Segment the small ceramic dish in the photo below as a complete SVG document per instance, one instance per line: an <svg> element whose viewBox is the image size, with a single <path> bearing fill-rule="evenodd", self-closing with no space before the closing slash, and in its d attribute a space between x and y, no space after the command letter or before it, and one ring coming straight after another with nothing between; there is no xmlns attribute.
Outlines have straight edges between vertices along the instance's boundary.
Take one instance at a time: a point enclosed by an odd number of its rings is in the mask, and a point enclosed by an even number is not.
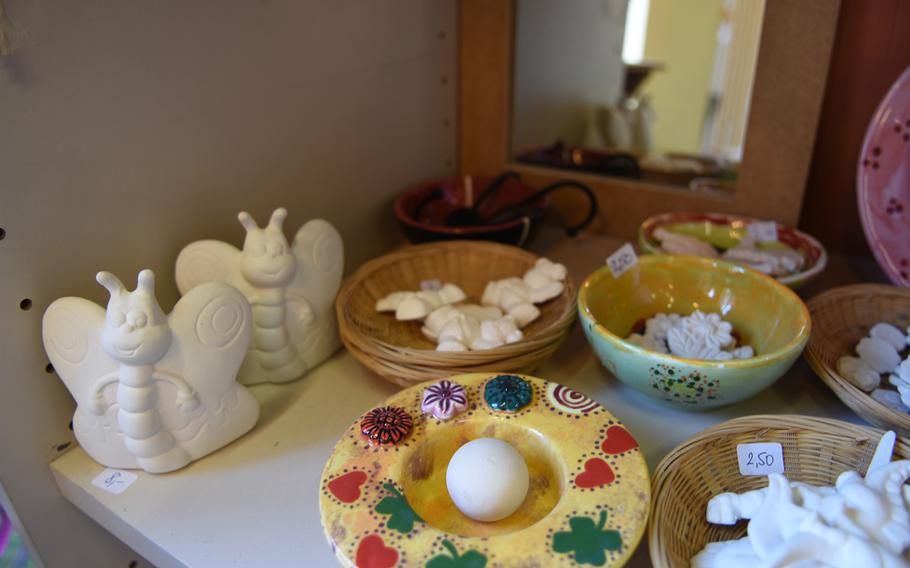
<svg viewBox="0 0 910 568"><path fill-rule="evenodd" d="M673 212L653 216L644 221L639 229L638 240L643 251L652 254L662 254L659 241L654 235L655 230L663 228L671 232L693 236L708 243L718 249L723 250L734 247L747 232L747 226L760 220L745 216L710 213ZM805 260L805 266L800 272L775 278L780 282L792 288L800 287L820 274L827 264L827 252L819 241L807 234L790 227L777 223L778 241L759 244L760 248L789 248L801 254Z"/></svg>
<svg viewBox="0 0 910 568"><path fill-rule="evenodd" d="M494 374L468 374L451 377L449 381L464 388L467 399L465 412L443 421L421 412L424 389L433 383L426 383L401 391L359 418L337 444L324 469L321 480L320 513L326 535L341 565L380 568L399 566L441 567L623 565L634 551L645 530L650 499L649 477L643 456L631 434L599 403L572 389L534 377L509 375L507 381L521 381L526 403L510 412L496 411L490 406L515 402L494 388L503 376ZM465 516L456 508L447 491L446 472L450 458L465 442L486 436L510 442L526 462L530 477L527 497L515 512L498 522L480 522ZM398 444L373 445L364 437L363 429L373 434L382 423L395 430ZM391 418L376 421L377 413Z"/></svg>
<svg viewBox="0 0 910 568"><path fill-rule="evenodd" d="M723 492L742 492L768 487L767 477L761 476L742 476L739 471L737 445L746 443L777 442L782 445L784 472L788 479L815 485L832 485L840 473L850 470L864 473L868 467L883 431L837 420L795 415L759 415L739 418L716 425L687 440L670 452L659 464L654 475L651 520L648 530L649 549L653 566L660 568L689 567L691 558L711 542L737 539L746 535L747 522L727 526L707 523L706 508L710 499ZM900 437L894 447L895 459L910 459L910 441Z"/></svg>
<svg viewBox="0 0 910 568"><path fill-rule="evenodd" d="M855 355L855 347L862 338L866 337L871 327L880 322L887 322L905 330L910 323L910 290L893 286L873 284L861 284L834 288L809 299L808 306L813 322L813 328L806 352L806 359L818 376L843 402L865 420L873 425L894 430L903 436L910 436L910 415L890 408L879 402L852 384L837 372L837 363L841 356Z"/></svg>
<svg viewBox="0 0 910 568"><path fill-rule="evenodd" d="M656 399L685 410L704 410L733 403L749 398L773 383L787 371L801 353L809 337L811 324L808 310L796 293L770 277L734 264L697 257L654 255L640 257L637 263L616 279L606 265L586 278L578 293L578 311L586 337L607 369L621 381ZM723 319L731 323L741 345L750 345L755 349L756 357L729 361L712 361L688 359L663 354L640 347L624 339L643 321L659 313L691 314L695 309L708 313L719 313Z"/></svg>
<svg viewBox="0 0 910 568"><path fill-rule="evenodd" d="M500 223L471 226L447 226L446 220L457 209L470 206L482 197L495 178L483 177L471 177L471 191L466 191L465 177L457 177L429 182L406 191L397 198L394 204L394 213L407 239L413 243L460 239L486 240L519 246L525 245L538 233L550 199L547 195L542 196L527 208L527 215ZM489 215L520 202L535 194L537 189L517 179L511 178L505 180L495 193L483 201L478 213Z"/></svg>

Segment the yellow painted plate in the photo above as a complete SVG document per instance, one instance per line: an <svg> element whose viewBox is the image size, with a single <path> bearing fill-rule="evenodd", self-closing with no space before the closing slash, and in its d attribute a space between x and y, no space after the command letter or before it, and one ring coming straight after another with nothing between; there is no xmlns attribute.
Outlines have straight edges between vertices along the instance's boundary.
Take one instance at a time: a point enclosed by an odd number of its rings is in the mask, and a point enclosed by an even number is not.
<svg viewBox="0 0 910 568"><path fill-rule="evenodd" d="M634 551L646 526L650 497L648 469L634 437L604 407L574 389L536 378L518 374L531 385L533 394L529 405L511 413L493 411L484 400L484 385L498 374L479 373L454 376L449 379L467 389L467 411L445 422L421 413L421 397L429 382L402 391L381 404L402 409L414 421L410 432L395 445L373 445L361 434L361 416L337 444L324 469L320 485L320 515L328 539L342 565L369 568L424 566L428 568L480 568L504 566L622 566ZM530 474L529 494L516 512L501 521L485 523L463 516L449 497L444 476L450 458L465 442L482 437L495 437L511 443L525 459Z"/></svg>

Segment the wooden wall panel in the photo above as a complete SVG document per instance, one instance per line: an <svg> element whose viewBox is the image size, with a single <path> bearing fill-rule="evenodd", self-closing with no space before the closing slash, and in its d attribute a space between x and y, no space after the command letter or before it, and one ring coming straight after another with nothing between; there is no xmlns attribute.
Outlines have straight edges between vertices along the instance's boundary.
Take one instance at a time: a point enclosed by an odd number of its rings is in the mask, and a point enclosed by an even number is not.
<svg viewBox="0 0 910 568"><path fill-rule="evenodd" d="M861 227L856 198L856 169L866 129L877 106L894 81L910 63L910 3L905 0L846 0L842 3L825 94L807 186L800 227L817 237L831 250L854 255L871 255Z"/></svg>

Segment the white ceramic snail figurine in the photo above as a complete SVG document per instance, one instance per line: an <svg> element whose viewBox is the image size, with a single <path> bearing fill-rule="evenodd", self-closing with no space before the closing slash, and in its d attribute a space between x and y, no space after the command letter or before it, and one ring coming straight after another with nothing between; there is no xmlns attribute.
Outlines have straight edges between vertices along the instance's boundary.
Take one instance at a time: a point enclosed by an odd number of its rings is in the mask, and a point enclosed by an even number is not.
<svg viewBox="0 0 910 568"><path fill-rule="evenodd" d="M183 295L204 282L222 281L236 287L248 298L253 310L253 339L251 347L238 376L240 382L246 384L268 382L279 383L297 379L335 352L340 346L334 310L334 300L341 282L343 267L343 245L341 237L332 225L323 220L310 220L299 230L290 247L281 227L288 212L283 208L277 208L273 213L267 226L261 229L247 212L242 212L237 216L247 232L242 251L223 241L211 240L197 241L185 247L178 257L176 265L177 286Z"/></svg>
<svg viewBox="0 0 910 568"><path fill-rule="evenodd" d="M58 299L49 306L43 318L43 339L50 361L78 404L72 426L78 442L95 461L113 468L141 468L154 474L176 470L238 438L252 428L260 415L258 401L234 379L250 343L252 318L249 305L241 293L224 283L211 283L198 287L181 299L169 315L165 315L155 297L153 271L144 269L139 275L137 289L129 292L112 273L98 272L97 279L111 294L106 309L86 299L71 297Z"/></svg>

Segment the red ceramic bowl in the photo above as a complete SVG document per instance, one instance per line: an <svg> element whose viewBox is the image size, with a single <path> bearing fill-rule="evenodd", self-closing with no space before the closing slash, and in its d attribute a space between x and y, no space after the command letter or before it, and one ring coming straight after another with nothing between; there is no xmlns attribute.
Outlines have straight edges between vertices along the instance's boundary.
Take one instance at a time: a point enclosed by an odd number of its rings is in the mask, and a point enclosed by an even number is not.
<svg viewBox="0 0 910 568"><path fill-rule="evenodd" d="M539 231L544 213L550 202L549 196L542 196L527 207L524 216L502 223L477 226L447 226L445 222L450 213L461 207L468 207L483 195L494 177L471 177L473 197L469 198L465 189L465 177L428 182L406 191L395 200L394 212L408 240L414 243L459 239L486 240L519 246L525 245ZM483 218L489 218L508 207L516 204L536 193L536 188L511 177L492 195L481 203L479 212ZM438 198L430 198L434 192L439 192Z"/></svg>

